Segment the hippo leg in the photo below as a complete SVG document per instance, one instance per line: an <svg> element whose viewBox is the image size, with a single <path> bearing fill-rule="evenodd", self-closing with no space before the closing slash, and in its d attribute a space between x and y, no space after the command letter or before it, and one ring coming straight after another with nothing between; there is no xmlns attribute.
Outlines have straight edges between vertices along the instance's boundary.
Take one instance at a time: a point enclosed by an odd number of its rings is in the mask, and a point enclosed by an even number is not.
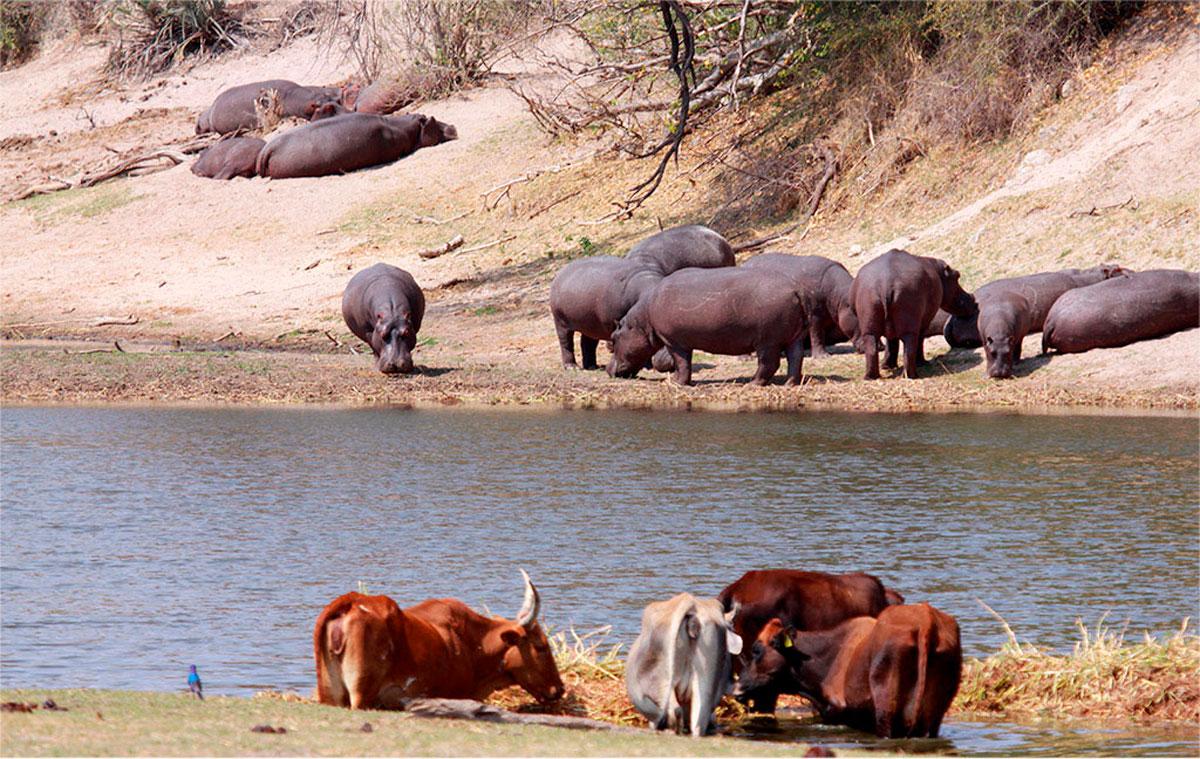
<svg viewBox="0 0 1200 759"><path fill-rule="evenodd" d="M924 339L922 337L917 339L915 354L917 366L927 366L929 363L924 354ZM908 349L906 345L905 351L907 355Z"/></svg>
<svg viewBox="0 0 1200 759"><path fill-rule="evenodd" d="M668 346L669 351L674 361L675 371L674 369L673 379L676 384L685 386L691 384L692 362L693 351L691 349Z"/></svg>
<svg viewBox="0 0 1200 759"><path fill-rule="evenodd" d="M1012 353L1012 361L1014 365L1021 360L1022 341L1018 340L1014 340L1015 344Z"/></svg>
<svg viewBox="0 0 1200 759"><path fill-rule="evenodd" d="M767 714L775 714L777 706L778 693L774 692L769 692L754 697L751 701L749 706L749 710L754 713Z"/></svg>
<svg viewBox="0 0 1200 759"><path fill-rule="evenodd" d="M596 358L598 340L587 336L581 333L579 338L583 370L594 370L598 368Z"/></svg>
<svg viewBox="0 0 1200 759"><path fill-rule="evenodd" d="M913 379L917 378L917 368L919 363L922 359L922 345L923 341L920 335L915 333L906 333L902 338L904 349L904 369L906 377Z"/></svg>
<svg viewBox="0 0 1200 759"><path fill-rule="evenodd" d="M762 386L768 385L771 379L776 373L780 364L780 352L777 347L772 346L768 348L762 349L757 352L758 368L750 382L751 385Z"/></svg>
<svg viewBox="0 0 1200 759"><path fill-rule="evenodd" d="M879 359L878 351L879 347L876 337L872 335L865 335L862 340L862 344L866 361L866 368L864 379L869 380L880 378Z"/></svg>
<svg viewBox="0 0 1200 759"><path fill-rule="evenodd" d="M810 323L809 328L809 342L811 346L810 354L812 358L827 358L829 354L823 342L823 330L817 319L813 319Z"/></svg>
<svg viewBox="0 0 1200 759"><path fill-rule="evenodd" d="M802 380L802 364L804 356L803 343L802 339L798 339L786 348L786 353L788 361L788 375L785 385L790 386L795 386L800 384ZM814 341L814 356L816 343Z"/></svg>
<svg viewBox="0 0 1200 759"><path fill-rule="evenodd" d="M884 367L890 369L895 369L898 365L898 361L900 340L897 338L886 338L886 347L884 361Z"/></svg>
<svg viewBox="0 0 1200 759"><path fill-rule="evenodd" d="M562 364L565 369L578 369L574 354L574 331L564 324L556 319L555 326L561 351L561 356Z"/></svg>

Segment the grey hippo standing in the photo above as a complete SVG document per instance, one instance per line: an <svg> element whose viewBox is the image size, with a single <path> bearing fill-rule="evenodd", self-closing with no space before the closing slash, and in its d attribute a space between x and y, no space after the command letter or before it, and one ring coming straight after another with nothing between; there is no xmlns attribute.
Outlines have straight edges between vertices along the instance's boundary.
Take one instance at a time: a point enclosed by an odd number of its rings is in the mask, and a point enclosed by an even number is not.
<svg viewBox="0 0 1200 759"><path fill-rule="evenodd" d="M376 358L376 368L386 374L411 372L413 368L412 354L425 310L425 300L422 291L409 273L397 267L384 263L378 263L355 274L344 291L342 302L342 312L345 322L352 333L370 345Z"/></svg>

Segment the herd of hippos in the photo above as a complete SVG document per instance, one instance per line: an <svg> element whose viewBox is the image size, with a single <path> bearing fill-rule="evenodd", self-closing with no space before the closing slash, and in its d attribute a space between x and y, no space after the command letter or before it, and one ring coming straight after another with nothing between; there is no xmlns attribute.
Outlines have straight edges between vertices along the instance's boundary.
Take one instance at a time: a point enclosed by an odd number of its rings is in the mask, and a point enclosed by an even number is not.
<svg viewBox="0 0 1200 759"><path fill-rule="evenodd" d="M595 369L598 342L610 344L609 376L631 378L645 367L671 373L676 384L691 384L693 352L756 356L759 364L750 384L767 385L787 357L787 386L800 384L805 350L815 359L827 355L826 346L847 341L866 358L866 379L880 377L879 350L888 369L896 369L903 344L905 376L914 378L924 361L924 337L941 333L952 348L984 348L988 377L1011 378L1026 335L1042 332L1042 352L1073 353L1120 346L1200 326L1200 273L1166 269L1136 272L1110 264L1001 279L984 285L973 296L961 287L958 273L943 260L894 249L868 262L853 277L843 265L825 257L764 252L737 266L732 246L718 233L701 225L670 228L636 244L625 257L595 256L567 264L553 280L549 300L564 367L575 369L574 335L578 333L583 369ZM228 88L198 117L196 131L231 135L202 152L191 171L223 180L236 176L282 178L336 174L394 161L419 149L457 138L456 127L421 114L389 115L393 105L384 86L307 87L287 80L269 80ZM382 262L355 274L343 294L343 316L351 332L370 345L383 373L408 373L425 308L423 292L408 272ZM237 135L258 125L265 95L282 115L311 121L266 141Z"/></svg>
<svg viewBox="0 0 1200 759"><path fill-rule="evenodd" d="M749 571L711 600L683 593L644 608L640 633L629 650L625 670L626 690L633 705L654 728L701 736L716 732L712 713L728 692L755 713L774 714L780 694L800 694L811 701L824 722L847 725L886 737L935 737L961 682L962 653L957 620L925 603L911 604L872 575L773 569ZM560 700L566 693L548 639L538 622L541 596L523 569L525 601L515 620L481 615L457 599L430 599L402 610L390 597L349 592L329 603L317 618L313 636L318 701L353 709L402 708L413 698L484 699L497 690L517 685L544 704Z"/></svg>

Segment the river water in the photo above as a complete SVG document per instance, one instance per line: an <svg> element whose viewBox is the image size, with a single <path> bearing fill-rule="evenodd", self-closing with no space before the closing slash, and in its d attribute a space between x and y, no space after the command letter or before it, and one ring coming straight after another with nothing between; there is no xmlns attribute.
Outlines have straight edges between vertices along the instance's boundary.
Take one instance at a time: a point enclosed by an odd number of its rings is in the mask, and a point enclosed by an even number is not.
<svg viewBox="0 0 1200 759"><path fill-rule="evenodd" d="M507 617L521 606L523 566L542 590L544 623L584 631L611 624L613 642L632 642L644 605L683 590L711 595L752 567L871 571L912 601L927 601L958 617L968 656L997 651L1006 634L980 600L1003 617L1022 641L1066 650L1078 639L1077 620L1093 628L1100 620L1135 635L1172 630L1200 606L1198 425L1195 418L1095 416L678 413L674 412L17 407L0 413L0 614L0 683L3 687L179 689L191 662L197 664L210 693L248 694L260 688L312 689L311 629L323 604L360 583L403 604L450 595ZM956 751L1015 753L1040 743L1013 727L954 722L944 730ZM1197 749L1193 730L1181 745L1172 738L1121 735L1062 750L1152 753L1163 745Z"/></svg>

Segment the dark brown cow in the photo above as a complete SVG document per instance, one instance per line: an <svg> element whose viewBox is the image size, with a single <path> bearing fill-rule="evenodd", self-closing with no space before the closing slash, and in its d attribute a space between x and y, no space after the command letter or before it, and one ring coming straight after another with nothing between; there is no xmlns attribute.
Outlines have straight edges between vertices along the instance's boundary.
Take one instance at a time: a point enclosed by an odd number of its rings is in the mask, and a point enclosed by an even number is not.
<svg viewBox="0 0 1200 759"><path fill-rule="evenodd" d="M813 701L824 722L842 724L877 733L881 737L937 737L943 717L960 686L962 659L958 625L954 618L925 604L887 607L877 618L858 616L829 631L799 632L788 628L778 619L769 620L750 649L752 661L739 682L735 694L773 686L801 694Z"/></svg>
<svg viewBox="0 0 1200 759"><path fill-rule="evenodd" d="M391 598L350 592L336 599L321 612L314 628L314 653L317 675L317 696L320 703L357 709L402 708L404 699L418 697L465 698L482 700L496 690L517 684L540 701L554 701L565 691L546 637L536 620L541 597L522 569L526 585L525 602L515 621L483 616L456 599L432 599L402 610Z"/></svg>
<svg viewBox="0 0 1200 759"><path fill-rule="evenodd" d="M718 597L726 612L738 608L734 621L734 631L746 641L753 641L771 618L779 618L788 626L798 630L822 630L832 628L848 619L861 616L877 616L886 606L904 603L903 595L887 588L875 577L866 573L834 574L819 572L781 569L751 570L721 591ZM780 690L770 687L755 691L741 690L743 700L750 703L755 711L773 713ZM738 675L750 664L750 651L745 647L733 663Z"/></svg>

